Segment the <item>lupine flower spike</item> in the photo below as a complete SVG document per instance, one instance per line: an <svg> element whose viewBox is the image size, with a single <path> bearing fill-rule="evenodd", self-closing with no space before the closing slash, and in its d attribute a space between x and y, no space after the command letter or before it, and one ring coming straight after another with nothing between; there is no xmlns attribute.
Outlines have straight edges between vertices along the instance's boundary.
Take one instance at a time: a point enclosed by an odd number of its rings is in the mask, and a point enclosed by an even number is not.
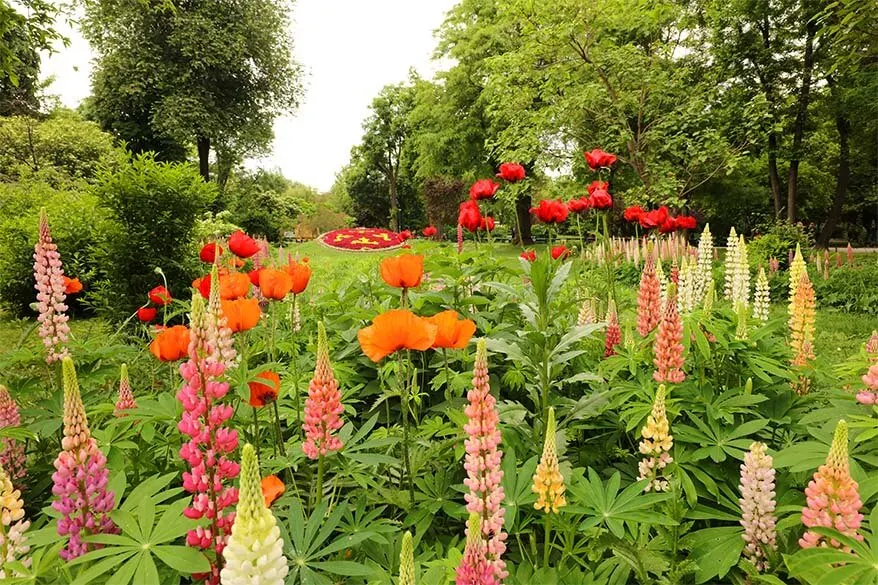
<svg viewBox="0 0 878 585"><path fill-rule="evenodd" d="M228 321L222 309L220 294L220 283L217 266L213 264L211 274L211 285L208 303L205 314L205 325L209 331L209 335L215 344L218 358L222 362L226 369L231 369L236 365L235 360L237 353L233 346L233 332L228 326Z"/></svg>
<svg viewBox="0 0 878 585"><path fill-rule="evenodd" d="M652 377L658 382L682 383L685 379L685 374L682 369L684 362L683 354L684 348L682 343L683 335L683 324L677 309L676 289L672 284L669 288L668 296L663 310L662 317L654 343L654 362L656 369Z"/></svg>
<svg viewBox="0 0 878 585"><path fill-rule="evenodd" d="M739 238L733 226L729 234L726 245L724 283L723 295L726 300L731 300L733 292L733 282L738 269L738 250Z"/></svg>
<svg viewBox="0 0 878 585"><path fill-rule="evenodd" d="M878 331L873 331L869 339L865 345L865 350L868 356L873 363L878 363Z"/></svg>
<svg viewBox="0 0 878 585"><path fill-rule="evenodd" d="M554 409L550 407L548 411L548 418L546 426L543 451L533 479L532 491L538 495L538 500L533 506L538 510L543 510L546 514L557 513L560 508L566 506L564 479L560 471L556 445L556 427Z"/></svg>
<svg viewBox="0 0 878 585"><path fill-rule="evenodd" d="M713 310L713 306L715 299L715 284L712 278L708 283L705 292L702 308L705 313L710 314Z"/></svg>
<svg viewBox="0 0 878 585"><path fill-rule="evenodd" d="M606 319L605 348L604 357L609 357L616 354L616 348L622 341L621 330L614 301L611 299L608 303Z"/></svg>
<svg viewBox="0 0 878 585"><path fill-rule="evenodd" d="M769 318L770 292L769 283L764 268L760 267L756 282L753 307L753 318L758 321L767 322Z"/></svg>
<svg viewBox="0 0 878 585"><path fill-rule="evenodd" d="M647 424L641 430L642 439L639 446L639 451L644 457L639 464L639 473L638 480L649 479L649 483L644 488L646 492L653 491L667 491L670 487L669 482L664 475L664 470L673 460L670 454L673 444L673 437L669 432L669 421L667 417L665 404L666 390L665 385L660 385L656 393L651 412L647 419Z"/></svg>
<svg viewBox="0 0 878 585"><path fill-rule="evenodd" d="M217 555L209 574L195 576L210 585L218 585L223 553L234 518L234 512L226 510L238 502L238 489L225 483L239 475L239 465L226 457L238 448L238 432L223 425L234 415L232 407L221 402L229 390L229 384L222 380L227 368L219 351L216 325L197 291L192 298L189 360L179 367L184 383L176 396L183 406L183 415L177 427L188 439L180 449L180 456L191 468L183 474L183 488L192 495L192 504L183 511L191 519L210 518L210 524L191 529L187 534L187 545L212 551Z"/></svg>
<svg viewBox="0 0 878 585"><path fill-rule="evenodd" d="M735 303L735 305L737 320L737 324L735 338L737 340L746 340L748 337L748 310L746 305L739 301Z"/></svg>
<svg viewBox="0 0 878 585"><path fill-rule="evenodd" d="M129 380L127 364L122 363L121 368L120 381L117 401L115 405L114 416L121 417L127 416L125 411L136 408L136 402L135 402Z"/></svg>
<svg viewBox="0 0 878 585"><path fill-rule="evenodd" d="M858 483L850 476L848 456L848 434L846 421L840 420L836 427L832 444L825 464L820 466L805 490L807 505L802 511L802 522L807 528L820 527L832 528L850 537L862 541L864 537L856 532L863 518L859 511L862 505L858 492ZM835 548L843 548L840 542L808 530L799 541L800 546L807 548L819 546L829 546Z"/></svg>
<svg viewBox="0 0 878 585"><path fill-rule="evenodd" d="M23 576L8 569L7 564L15 561L19 562L25 567L30 567L31 563L30 559L25 557L30 548L27 544L27 537L24 533L30 527L30 522L24 519L24 511L20 491L14 488L11 480L2 466L0 466L0 579Z"/></svg>
<svg viewBox="0 0 878 585"><path fill-rule="evenodd" d="M803 273L799 281L796 293L793 298L791 315L789 321L789 325L791 332L791 346L793 353L793 366L805 366L808 360L814 360L813 347L815 328L815 293L807 273Z"/></svg>
<svg viewBox="0 0 878 585"><path fill-rule="evenodd" d="M67 544L59 553L62 559L70 560L102 546L83 542L83 537L102 533L107 534L116 533L117 529L110 517L115 505L114 493L107 489L109 472L106 466L106 458L98 447L95 439L91 437L72 358L68 356L62 359L64 395L64 427L61 451L54 462L55 471L51 477L54 483L52 491L57 498L52 505L61 515L57 523L58 535L70 537Z"/></svg>
<svg viewBox="0 0 878 585"><path fill-rule="evenodd" d="M341 441L334 433L343 426L340 416L344 410L337 381L333 373L330 361L326 331L322 322L318 322L318 333L317 356L315 371L309 387L308 397L305 404L303 426L306 438L302 446L304 453L312 460L340 450L343 446Z"/></svg>
<svg viewBox="0 0 878 585"><path fill-rule="evenodd" d="M750 286L750 275L748 253L746 243L743 236L740 236L736 251L736 256L733 275L731 296L730 299L734 305L741 304L749 308Z"/></svg>
<svg viewBox="0 0 878 585"><path fill-rule="evenodd" d="M680 283L678 293L678 309L681 313L686 314L690 313L695 307L695 279L697 275L695 263L684 256L682 259L680 275Z"/></svg>
<svg viewBox="0 0 878 585"><path fill-rule="evenodd" d="M477 345L472 387L468 393L468 405L465 410L467 421L464 429L467 434L465 465L467 476L464 483L470 491L465 495L468 512L479 514L482 533L486 546L486 555L498 582L506 577L505 563L501 558L506 549L505 541L507 536L503 531L505 510L502 505L505 497L502 485L503 473L501 468L502 452L499 448L501 437L496 401L490 390L487 362L486 340L480 339Z"/></svg>
<svg viewBox="0 0 878 585"><path fill-rule="evenodd" d="M746 543L744 554L756 567L761 572L768 567L766 553L777 549L776 538L775 495L775 471L772 465L772 457L768 455L766 444L754 441L744 458L744 462L741 466L740 490L741 496L739 500L742 512L741 524L744 529L743 539Z"/></svg>
<svg viewBox="0 0 878 585"><path fill-rule="evenodd" d="M45 208L40 211L39 234L34 253L34 273L40 325L39 334L47 351L46 361L50 364L60 360L69 354L67 347L69 333L66 299L63 269L60 255L57 250L57 245L53 244Z"/></svg>
<svg viewBox="0 0 878 585"><path fill-rule="evenodd" d="M713 239L709 225L707 223L700 237L697 254L697 264L694 291L694 304L702 304L707 288L708 281L713 281Z"/></svg>
<svg viewBox="0 0 878 585"><path fill-rule="evenodd" d="M660 296L662 304L665 300L667 295L668 281L663 269L662 262L660 256L657 256L655 265L656 275L660 283Z"/></svg>
<svg viewBox="0 0 878 585"><path fill-rule="evenodd" d="M0 452L0 464L14 483L26 475L26 457L24 444L12 438L7 437L2 439L3 448ZM20 426L21 422L18 406L5 386L0 385L0 428Z"/></svg>
<svg viewBox="0 0 878 585"><path fill-rule="evenodd" d="M790 260L789 273L789 313L792 314L793 310L793 300L799 285L799 281L803 275L807 274L807 266L805 262L799 245L797 244L795 252Z"/></svg>
<svg viewBox="0 0 878 585"><path fill-rule="evenodd" d="M258 458L252 445L246 444L243 449L242 456L238 507L228 543L224 550L225 564L221 572L221 585L283 585L288 569L287 561L283 554L283 543L275 517L265 504L261 486L261 479Z"/></svg>
<svg viewBox="0 0 878 585"><path fill-rule="evenodd" d="M487 548L482 536L480 516L475 513L470 513L466 530L466 543L463 556L456 570L455 585L499 585L499 581L494 577L493 568L489 562L486 554Z"/></svg>
<svg viewBox="0 0 878 585"><path fill-rule="evenodd" d="M648 253L640 281L637 300L637 331L643 337L647 336L651 331L657 327L661 317L661 283L656 272L656 263L652 253Z"/></svg>
<svg viewBox="0 0 878 585"><path fill-rule="evenodd" d="M403 535L400 553L400 568L398 585L416 585L415 580L414 548L412 535L410 531L406 531Z"/></svg>
<svg viewBox="0 0 878 585"><path fill-rule="evenodd" d="M582 326L595 323L597 320L594 298L586 298L583 302L577 318L577 326Z"/></svg>

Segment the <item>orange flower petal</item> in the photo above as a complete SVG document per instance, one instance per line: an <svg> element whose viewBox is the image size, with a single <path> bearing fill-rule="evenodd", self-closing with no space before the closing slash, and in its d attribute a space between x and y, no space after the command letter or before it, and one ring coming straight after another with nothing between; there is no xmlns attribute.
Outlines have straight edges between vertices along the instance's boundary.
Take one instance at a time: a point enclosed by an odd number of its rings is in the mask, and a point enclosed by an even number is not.
<svg viewBox="0 0 878 585"><path fill-rule="evenodd" d="M404 348L418 350L428 349L434 342L438 328L407 310L398 309L387 311L375 317L372 325L360 330L357 335L364 353L373 361L377 362L398 350Z"/></svg>
<svg viewBox="0 0 878 585"><path fill-rule="evenodd" d="M380 271L382 278L388 285L399 288L411 288L419 286L422 281L424 257L419 255L405 254L383 259L380 264Z"/></svg>
<svg viewBox="0 0 878 585"><path fill-rule="evenodd" d="M449 348L460 349L466 347L476 328L474 321L468 319L460 320L457 312L452 310L447 310L426 319L438 328L436 338L432 346L434 348Z"/></svg>
<svg viewBox="0 0 878 585"><path fill-rule="evenodd" d="M285 484L275 475L270 475L262 479L261 483L261 487L266 507L270 507L277 498L285 492Z"/></svg>

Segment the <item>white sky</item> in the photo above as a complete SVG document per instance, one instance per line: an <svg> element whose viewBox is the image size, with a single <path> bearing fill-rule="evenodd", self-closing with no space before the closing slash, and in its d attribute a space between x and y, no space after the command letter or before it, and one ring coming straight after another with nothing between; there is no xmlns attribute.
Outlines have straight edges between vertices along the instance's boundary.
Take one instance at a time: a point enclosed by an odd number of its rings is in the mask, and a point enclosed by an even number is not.
<svg viewBox="0 0 878 585"><path fill-rule="evenodd" d="M368 114L368 106L384 85L405 81L412 66L424 77L431 77L440 66L430 59L436 45L433 34L457 0L296 0L293 14L293 35L296 59L306 70L304 102L294 115L276 120L272 155L250 163L281 170L288 178L326 191L332 186L337 172L348 162L351 147L358 143L362 132L361 124ZM88 44L76 31L59 24L71 41L70 47L61 49L44 62L43 75L56 77L48 92L59 96L63 105L73 107L90 94L90 61L92 57Z"/></svg>

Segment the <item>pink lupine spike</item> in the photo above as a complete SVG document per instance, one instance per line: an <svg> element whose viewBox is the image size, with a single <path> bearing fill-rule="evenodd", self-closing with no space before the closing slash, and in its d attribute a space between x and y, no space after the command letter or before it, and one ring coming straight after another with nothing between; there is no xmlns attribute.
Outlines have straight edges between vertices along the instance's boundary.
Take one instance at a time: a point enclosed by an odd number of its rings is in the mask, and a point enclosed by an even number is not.
<svg viewBox="0 0 878 585"><path fill-rule="evenodd" d="M344 410L341 400L341 393L330 362L327 336L322 320L318 325L318 340L316 365L314 375L309 386L308 397L305 402L303 427L306 438L301 448L309 459L315 460L322 456L341 450L343 443L334 433L344 425L340 416Z"/></svg>
<svg viewBox="0 0 878 585"><path fill-rule="evenodd" d="M668 293L654 345L655 356L654 361L656 368L653 375L654 379L659 382L680 383L685 380L685 374L682 369L685 363L683 355L684 347L682 343L683 335L683 324L677 308L676 288L672 283L668 289Z"/></svg>
<svg viewBox="0 0 878 585"><path fill-rule="evenodd" d="M647 336L658 325L661 315L661 283L656 273L655 262L652 253L648 253L647 258L642 274L637 300L638 304L637 317L637 331L643 337Z"/></svg>
<svg viewBox="0 0 878 585"><path fill-rule="evenodd" d="M120 382L117 401L115 405L114 415L117 417L122 417L126 416L126 411L137 407L130 384L127 364L121 364Z"/></svg>
<svg viewBox="0 0 878 585"><path fill-rule="evenodd" d="M746 543L744 554L756 567L761 572L768 567L766 553L777 549L776 539L775 494L775 471L772 465L772 457L767 454L767 448L764 443L754 442L744 457L744 462L740 467L741 471L740 486L741 497L739 501L742 512L741 524L744 529L743 539Z"/></svg>
<svg viewBox="0 0 878 585"><path fill-rule="evenodd" d="M862 505L858 491L858 484L850 475L848 456L848 435L846 421L840 420L836 427L832 444L825 464L820 466L805 490L807 505L802 511L802 522L807 528L820 527L833 528L846 535L862 542L863 538L857 531L863 518L859 511ZM829 546L834 548L847 549L838 541L808 530L799 541L800 547L807 548L819 546Z"/></svg>
<svg viewBox="0 0 878 585"><path fill-rule="evenodd" d="M0 453L0 465L7 473L12 482L17 485L19 480L26 475L26 463L25 444L12 438L2 438L3 449ZM18 405L5 386L0 385L0 428L20 426L21 422Z"/></svg>
<svg viewBox="0 0 878 585"><path fill-rule="evenodd" d="M471 512L468 521L466 531L467 538L463 556L456 570L455 585L501 585L494 575L493 569L487 557L487 546L482 535L480 516L476 513Z"/></svg>
<svg viewBox="0 0 878 585"><path fill-rule="evenodd" d="M608 308L606 318L605 347L604 357L609 357L616 354L616 347L622 343L622 336L616 308L614 301L610 300L608 303Z"/></svg>
<svg viewBox="0 0 878 585"><path fill-rule="evenodd" d="M39 236L34 253L34 267L35 287L37 291L38 319L40 325L39 334L47 351L46 361L50 364L60 360L70 354L67 345L69 333L65 288L62 263L57 248L57 244L53 244L45 208L40 211Z"/></svg>
<svg viewBox="0 0 878 585"><path fill-rule="evenodd" d="M490 390L488 371L486 341L480 338L477 345L472 387L468 393L468 405L465 410L467 421L464 429L467 434L465 465L467 476L463 483L470 489L465 496L468 511L479 515L482 535L485 542L487 560L492 569L494 577L499 581L508 576L502 556L506 549L505 541L507 537L503 530L505 511L502 504L506 495L502 486L503 473L501 466L503 452L499 449L501 438L496 401Z"/></svg>
<svg viewBox="0 0 878 585"><path fill-rule="evenodd" d="M189 438L180 449L180 456L189 465L189 471L183 472L183 488L192 495L192 502L184 511L184 515L192 519L209 518L209 523L191 530L187 534L186 542L190 546L212 551L217 555L212 560L210 573L195 576L209 585L218 585L220 581L221 556L234 522L234 512L228 510L238 502L238 490L230 483L239 473L239 465L227 456L238 448L238 433L226 425L233 414L233 408L222 401L229 391L229 384L224 381L226 366L220 353L216 322L209 312L200 294L195 293L192 298L189 360L179 367L184 383L175 397L183 404L183 414L177 428Z"/></svg>
<svg viewBox="0 0 878 585"><path fill-rule="evenodd" d="M115 507L114 493L107 488L109 473L106 467L107 460L90 433L73 362L69 356L62 359L64 390L64 435L62 441L62 449L54 463L55 471L52 476L54 484L52 491L57 498L51 505L62 514L57 523L58 535L69 537L67 544L59 553L62 559L71 560L103 545L85 543L82 537L97 534L110 534L119 532L109 515Z"/></svg>

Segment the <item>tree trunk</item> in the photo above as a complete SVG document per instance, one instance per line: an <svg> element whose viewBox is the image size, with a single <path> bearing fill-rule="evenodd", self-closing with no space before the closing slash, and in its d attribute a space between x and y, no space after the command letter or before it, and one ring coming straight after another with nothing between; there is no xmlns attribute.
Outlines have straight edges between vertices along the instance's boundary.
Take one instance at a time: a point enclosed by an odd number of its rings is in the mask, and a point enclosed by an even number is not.
<svg viewBox="0 0 878 585"><path fill-rule="evenodd" d="M779 218L782 210L781 185L779 176L777 160L778 142L777 134L772 130L768 136L768 168L770 183L774 206L775 214L775 218Z"/></svg>
<svg viewBox="0 0 878 585"><path fill-rule="evenodd" d="M847 194L850 177L850 152L848 139L851 125L849 120L845 114L840 113L836 115L836 124L839 140L839 158L836 177L836 187L831 209L817 241L818 245L822 247L827 247L833 232L840 218Z"/></svg>
<svg viewBox="0 0 878 585"><path fill-rule="evenodd" d="M391 230L398 233L400 228L399 221L399 206L396 176L388 176L389 184L390 206L390 216Z"/></svg>
<svg viewBox="0 0 878 585"><path fill-rule="evenodd" d="M532 220L530 210L532 203L532 199L530 195L525 195L518 198L516 202L516 211L518 218L518 226L521 232L516 234L516 243L521 246L533 244L531 225Z"/></svg>
<svg viewBox="0 0 878 585"><path fill-rule="evenodd" d="M209 182L210 180L209 158L210 150L210 139L206 137L197 137L197 149L199 161L199 172L205 182Z"/></svg>
<svg viewBox="0 0 878 585"><path fill-rule="evenodd" d="M806 40L804 52L802 75L802 83L798 101L797 113L794 126L787 189L787 220L792 223L796 221L796 209L798 172L809 103L813 67L814 63L813 48L816 25L810 20L806 25Z"/></svg>

